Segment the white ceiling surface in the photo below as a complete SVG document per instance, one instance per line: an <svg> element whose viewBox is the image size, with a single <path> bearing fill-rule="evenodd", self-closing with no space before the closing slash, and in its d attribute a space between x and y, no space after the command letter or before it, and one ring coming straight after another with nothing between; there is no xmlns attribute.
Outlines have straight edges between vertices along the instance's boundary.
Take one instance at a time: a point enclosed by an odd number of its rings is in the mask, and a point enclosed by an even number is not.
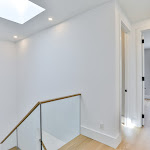
<svg viewBox="0 0 150 150"><path fill-rule="evenodd" d="M150 49L150 30L147 30L143 32L144 34L144 48L146 49Z"/></svg>
<svg viewBox="0 0 150 150"><path fill-rule="evenodd" d="M133 23L143 20L150 18L150 0L118 0L120 4L121 7L125 13L128 17L131 22Z"/></svg>
<svg viewBox="0 0 150 150"><path fill-rule="evenodd" d="M12 37L15 35L17 35L19 40L23 39L31 35L44 29L59 23L65 20L81 13L96 6L104 3L111 0L29 0L36 4L46 9L46 11L45 11L29 21L22 25L0 18L0 40L4 40L15 41L17 40ZM48 21L49 16L50 17L54 18L52 22ZM89 20L90 22L90 17Z"/></svg>

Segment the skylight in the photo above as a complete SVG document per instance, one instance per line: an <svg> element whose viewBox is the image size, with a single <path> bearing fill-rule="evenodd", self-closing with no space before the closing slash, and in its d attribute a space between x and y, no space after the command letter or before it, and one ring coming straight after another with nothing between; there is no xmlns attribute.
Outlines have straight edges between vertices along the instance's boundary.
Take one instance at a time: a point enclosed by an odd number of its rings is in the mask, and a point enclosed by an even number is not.
<svg viewBox="0 0 150 150"><path fill-rule="evenodd" d="M28 0L0 0L0 17L17 23L22 24L23 24L31 19L44 11L45 11L45 9L39 6Z"/></svg>

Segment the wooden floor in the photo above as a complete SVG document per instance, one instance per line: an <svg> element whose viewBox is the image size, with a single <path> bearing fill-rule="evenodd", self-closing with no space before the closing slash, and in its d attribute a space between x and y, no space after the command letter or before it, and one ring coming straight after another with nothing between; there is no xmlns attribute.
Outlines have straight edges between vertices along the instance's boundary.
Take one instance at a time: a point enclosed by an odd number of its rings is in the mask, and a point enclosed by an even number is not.
<svg viewBox="0 0 150 150"><path fill-rule="evenodd" d="M149 101L145 101L145 126L142 128L129 128L122 126L122 141L121 143L116 150L150 150L150 99ZM114 150L114 149L110 147L96 141L82 135L79 136L67 144L65 145L61 148L58 150Z"/></svg>
<svg viewBox="0 0 150 150"><path fill-rule="evenodd" d="M58 150L106 150L104 149L108 150L112 150L114 149L103 144L89 138L82 135L79 136L67 144Z"/></svg>
<svg viewBox="0 0 150 150"><path fill-rule="evenodd" d="M144 108L145 106L144 110L145 118L144 123L145 121L144 125L145 123L144 127L150 127L150 100L148 99L146 100L145 101Z"/></svg>

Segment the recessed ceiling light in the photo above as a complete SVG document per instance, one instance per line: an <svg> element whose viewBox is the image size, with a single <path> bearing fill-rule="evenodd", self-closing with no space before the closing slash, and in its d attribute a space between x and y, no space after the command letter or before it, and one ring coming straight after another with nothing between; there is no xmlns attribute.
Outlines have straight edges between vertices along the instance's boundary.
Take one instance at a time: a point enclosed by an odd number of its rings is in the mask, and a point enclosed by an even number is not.
<svg viewBox="0 0 150 150"><path fill-rule="evenodd" d="M12 36L16 39L19 37L15 35L16 36Z"/></svg>
<svg viewBox="0 0 150 150"><path fill-rule="evenodd" d="M52 18L48 18L49 21L52 21L54 19Z"/></svg>
<svg viewBox="0 0 150 150"><path fill-rule="evenodd" d="M0 17L17 23L22 24L23 24L31 19L44 11L45 11L45 9L39 6L28 0L0 0Z"/></svg>

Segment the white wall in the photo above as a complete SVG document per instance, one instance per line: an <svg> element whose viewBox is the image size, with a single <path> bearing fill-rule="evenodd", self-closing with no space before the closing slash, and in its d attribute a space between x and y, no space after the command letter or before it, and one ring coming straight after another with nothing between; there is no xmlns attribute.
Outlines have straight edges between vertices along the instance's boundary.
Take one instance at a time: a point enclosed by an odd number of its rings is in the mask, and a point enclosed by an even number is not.
<svg viewBox="0 0 150 150"><path fill-rule="evenodd" d="M17 43L17 90L18 120L20 120L33 106L36 102L51 98L78 93L82 93L82 117L81 121L82 127L82 132L87 135L107 144L114 146L114 144L103 139L116 140L119 134L119 120L118 116L119 108L117 102L118 97L117 87L116 62L115 23L115 3L112 1L108 3L69 20L54 27L41 32ZM104 123L104 129L100 129L100 123ZM94 137L92 133L100 135L98 137Z"/></svg>
<svg viewBox="0 0 150 150"><path fill-rule="evenodd" d="M16 124L16 102L16 53L15 44L10 42L6 42L0 41L0 141L13 129Z"/></svg>

